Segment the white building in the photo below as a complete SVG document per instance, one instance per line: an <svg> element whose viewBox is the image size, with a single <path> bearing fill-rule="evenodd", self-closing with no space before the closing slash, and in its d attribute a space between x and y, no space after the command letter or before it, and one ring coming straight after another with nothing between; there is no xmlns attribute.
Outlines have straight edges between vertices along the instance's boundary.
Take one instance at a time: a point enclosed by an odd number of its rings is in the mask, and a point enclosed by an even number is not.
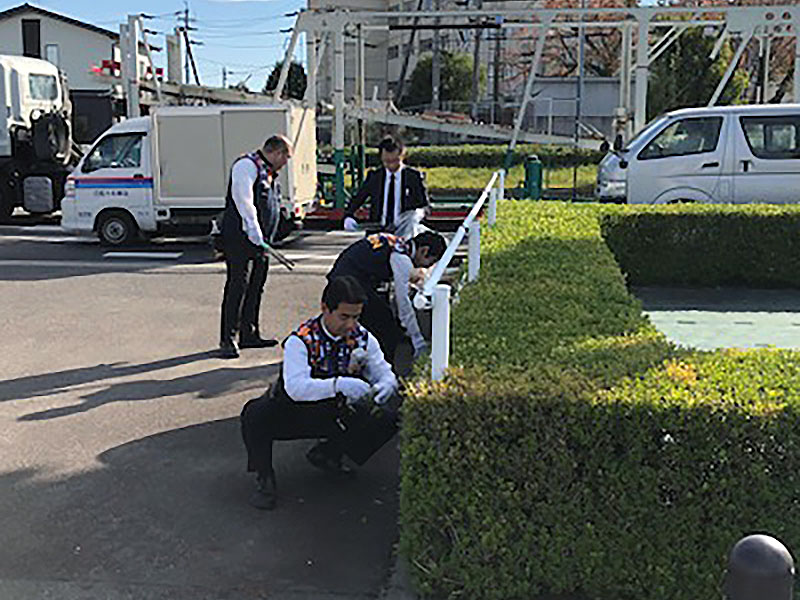
<svg viewBox="0 0 800 600"><path fill-rule="evenodd" d="M119 94L111 85L92 74L92 68L100 66L103 60L119 61L120 57L118 33L25 3L0 12L0 54L20 55L47 60L57 66L66 74L73 104L73 133L76 140L83 143L91 141L111 124L112 118L124 110L124 103L115 104ZM144 65L149 64L141 45L139 60Z"/></svg>

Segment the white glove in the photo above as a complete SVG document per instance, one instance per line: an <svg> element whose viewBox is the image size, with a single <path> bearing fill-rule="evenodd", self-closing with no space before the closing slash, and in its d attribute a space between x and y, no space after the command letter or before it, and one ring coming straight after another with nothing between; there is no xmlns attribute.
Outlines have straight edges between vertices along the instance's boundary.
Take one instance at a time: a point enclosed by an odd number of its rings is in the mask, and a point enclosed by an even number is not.
<svg viewBox="0 0 800 600"><path fill-rule="evenodd" d="M335 393L340 393L345 396L347 405L350 406L361 403L370 393L372 387L366 382L354 377L336 377L334 385L334 389Z"/></svg>
<svg viewBox="0 0 800 600"><path fill-rule="evenodd" d="M428 350L428 345L423 336L419 336L412 339L412 343L414 348L414 358L416 359L426 351Z"/></svg>
<svg viewBox="0 0 800 600"><path fill-rule="evenodd" d="M359 224L354 218L350 217L345 217L343 225L345 231L359 231Z"/></svg>
<svg viewBox="0 0 800 600"><path fill-rule="evenodd" d="M396 391L396 387L394 382L390 380L391 381L380 381L372 386L372 390L374 394L374 404L381 405L385 404Z"/></svg>

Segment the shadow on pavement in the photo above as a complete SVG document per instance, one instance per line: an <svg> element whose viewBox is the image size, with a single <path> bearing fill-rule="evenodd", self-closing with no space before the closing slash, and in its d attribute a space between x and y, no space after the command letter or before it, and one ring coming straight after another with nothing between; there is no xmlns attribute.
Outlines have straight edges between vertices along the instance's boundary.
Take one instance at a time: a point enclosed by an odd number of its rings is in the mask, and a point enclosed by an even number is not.
<svg viewBox="0 0 800 600"><path fill-rule="evenodd" d="M62 417L87 411L114 402L127 402L172 397L186 394L201 399L215 398L230 393L252 391L254 396L260 395L267 387L267 381L278 375L279 364L269 364L245 368L224 367L171 379L156 379L127 381L111 384L105 389L80 396L81 404L52 408L20 417L18 421L32 421Z"/></svg>
<svg viewBox="0 0 800 600"><path fill-rule="evenodd" d="M158 434L115 447L97 456L99 468L56 480L47 480L43 475L26 469L0 475L0 526L5 542L0 548L0 592L14 590L17 597L204 600L376 598L385 582L396 537L398 458L394 443L384 448L351 480L332 479L307 464L302 454L311 442L276 442L275 462L281 498L276 511L259 511L246 504L253 482L245 472L245 454L236 417ZM90 595L66 594L77 587Z"/></svg>
<svg viewBox="0 0 800 600"><path fill-rule="evenodd" d="M212 358L216 355L214 350L201 352L144 363L131 365L120 362L66 370L0 381L0 401L17 400L63 392L73 387L108 379L146 373L174 367Z"/></svg>

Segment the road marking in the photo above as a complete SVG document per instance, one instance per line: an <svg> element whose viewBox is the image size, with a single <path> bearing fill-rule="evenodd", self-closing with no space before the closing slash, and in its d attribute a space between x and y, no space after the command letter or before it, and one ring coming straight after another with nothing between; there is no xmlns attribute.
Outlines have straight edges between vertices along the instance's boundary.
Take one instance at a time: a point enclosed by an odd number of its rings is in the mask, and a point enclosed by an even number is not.
<svg viewBox="0 0 800 600"><path fill-rule="evenodd" d="M107 252L103 254L103 258L120 259L143 259L174 260L183 256L183 252L129 252L118 251L114 252Z"/></svg>

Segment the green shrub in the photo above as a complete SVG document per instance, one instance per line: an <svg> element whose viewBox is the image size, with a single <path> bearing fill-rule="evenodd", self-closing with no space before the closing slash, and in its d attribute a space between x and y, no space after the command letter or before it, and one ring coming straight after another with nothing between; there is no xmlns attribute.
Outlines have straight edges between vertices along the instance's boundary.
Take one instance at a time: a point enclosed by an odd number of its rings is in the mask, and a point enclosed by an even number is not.
<svg viewBox="0 0 800 600"><path fill-rule="evenodd" d="M401 441L400 552L407 558L419 591L434 598L529 599L544 593L596 600L692 600L717 597L728 549L743 535L761 530L775 535L791 548L800 545L800 527L791 519L800 481L800 442L795 434L800 414L800 353L776 350L701 352L675 348L642 316L639 302L627 293L623 277L601 235L612 225L633 254L635 235L623 231L635 214L659 213L651 209L553 203L503 202L496 227L485 231L480 279L463 289L452 316L452 370L442 384L419 379L409 384ZM784 210L752 210L752 214L784 215ZM690 208L690 214L707 214L705 209ZM661 211L670 216L678 207Z"/></svg>

